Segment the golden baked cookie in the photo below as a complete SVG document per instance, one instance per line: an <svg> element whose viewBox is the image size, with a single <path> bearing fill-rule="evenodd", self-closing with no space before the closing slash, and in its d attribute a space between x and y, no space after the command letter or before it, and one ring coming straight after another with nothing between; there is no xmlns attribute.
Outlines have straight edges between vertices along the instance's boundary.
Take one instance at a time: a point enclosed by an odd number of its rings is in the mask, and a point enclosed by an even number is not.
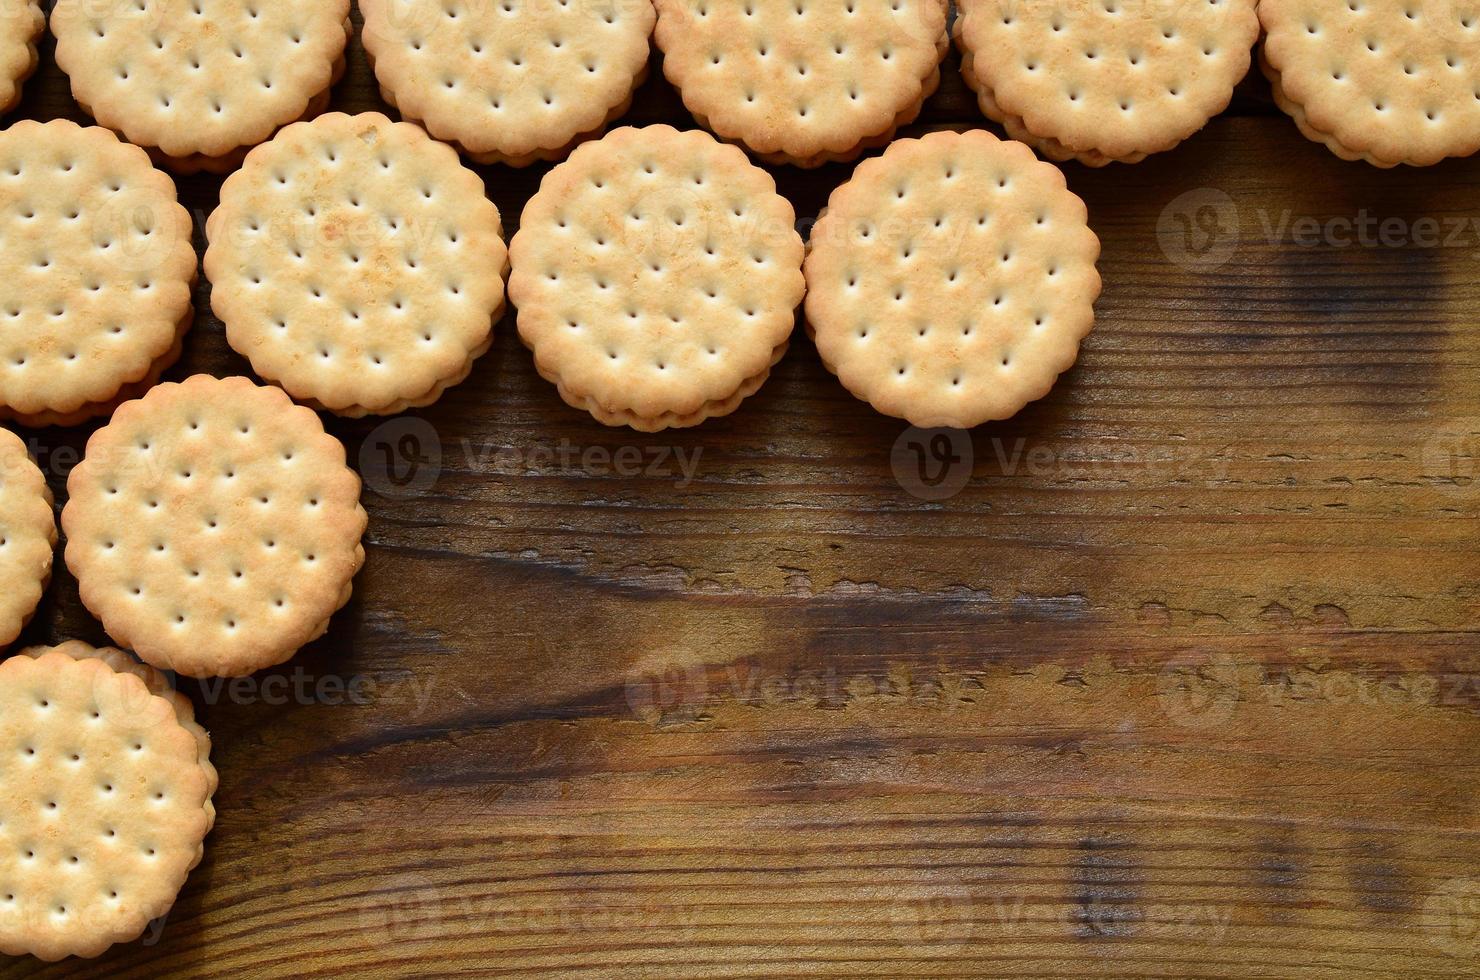
<svg viewBox="0 0 1480 980"><path fill-rule="evenodd" d="M463 166L455 151L410 123L394 123L379 113L331 114L290 126L250 154L243 167L223 184L219 206L207 223L206 274L212 284L212 308L225 324L228 343L251 361L255 373L282 386L297 400L347 416L394 413L434 402L446 388L463 380L491 343L493 324L502 315L507 257L498 209L485 195L481 178Z"/></svg>
<svg viewBox="0 0 1480 980"><path fill-rule="evenodd" d="M95 0L58 0L51 17L58 66L69 76L74 97L101 125L123 134L130 142L150 149L155 160L185 174L201 170L222 173L235 169L247 149L268 139L277 128L327 109L330 88L343 71L351 0L140 0L100 3Z"/></svg>
<svg viewBox="0 0 1480 980"><path fill-rule="evenodd" d="M767 162L814 167L827 162L851 160L865 149L889 142L897 127L912 122L939 82L939 64L948 45L946 0L656 0L659 15L655 38L664 55L664 71L700 123L725 139L742 143Z"/></svg>
<svg viewBox="0 0 1480 980"><path fill-rule="evenodd" d="M197 267L190 215L177 201L172 179L152 166L146 153L99 127L81 127L65 119L42 123L25 119L0 132L0 293L0 415L30 426L71 425L111 411L120 401L143 394L176 359L193 314L191 295Z"/></svg>
<svg viewBox="0 0 1480 980"><path fill-rule="evenodd" d="M115 640L153 666L194 677L238 676L281 663L327 630L330 616L349 600L352 579L364 562L361 538L368 520L359 502L360 479L346 466L344 449L309 408L294 405L279 388L258 386L244 378L218 379L198 374L181 383L158 385L142 399L125 404L89 439L84 459L71 471L62 519L68 567L77 578L82 601Z"/></svg>
<svg viewBox="0 0 1480 980"><path fill-rule="evenodd" d="M647 0L359 0L364 20L362 39L385 98L406 119L421 122L434 137L457 146L475 162L524 166L540 160L562 160L577 143L594 137L627 109L646 72L655 13Z"/></svg>
<svg viewBox="0 0 1480 980"><path fill-rule="evenodd" d="M1448 157L1464 157L1480 151L1480 5L1452 0L1431 0L1401 4L1367 0L1262 0L1258 13L1267 33L1260 64L1273 85L1276 100L1309 139L1323 143L1344 159L1366 161L1380 167L1430 165Z"/></svg>
<svg viewBox="0 0 1480 980"><path fill-rule="evenodd" d="M0 741L12 758L0 769L0 952L52 961L69 956L96 957L113 944L137 938L150 921L168 912L198 859L210 823L206 808L211 789L196 735L183 726L171 701L152 695L140 677L115 670L102 659L54 651L35 656L16 656L0 664Z"/></svg>
<svg viewBox="0 0 1480 980"><path fill-rule="evenodd" d="M1260 32L1255 0L1198 0L1188 3L1162 3L1155 0L1074 0L1051 4L1023 3L1019 0L962 0L955 30L963 58L963 74L987 116L1003 124L1009 135L1057 161L1074 159L1091 166L1140 161L1148 155L1173 148L1227 107L1237 82L1248 73L1251 49Z"/></svg>
<svg viewBox="0 0 1480 980"><path fill-rule="evenodd" d="M13 642L34 613L50 580L57 534L52 495L43 474L31 457L25 443L8 429L0 428L0 650Z"/></svg>
<svg viewBox="0 0 1480 980"><path fill-rule="evenodd" d="M1100 290L1098 239L1088 227L1085 204L1068 189L1058 168L1036 158L1027 146L979 130L895 141L883 155L860 164L851 179L832 193L826 210L813 229L806 265L806 320L822 359L850 391L882 412L920 426L966 428L1011 415L1048 392L1057 377L1075 362L1080 342L1093 326L1093 304Z"/></svg>
<svg viewBox="0 0 1480 980"><path fill-rule="evenodd" d="M75 660L99 659L119 674L131 674L143 682L150 695L166 700L174 709L178 723L192 735L196 741L198 762L206 778L207 796L204 806L207 817L207 833L215 826L216 814L213 797L219 786L219 773L210 759L212 744L209 734L196 720L193 702L174 687L167 675L123 651L113 647L96 648L82 641L71 640L49 647L37 646L21 650L20 654L34 659L53 653L60 653ZM196 863L204 856L204 847L202 843Z"/></svg>
<svg viewBox="0 0 1480 980"><path fill-rule="evenodd" d="M776 192L774 181L738 149L701 132L656 126L620 129L582 146L543 179L538 193L527 204L511 246L510 298L518 310L518 328L542 375L556 384L564 400L610 425L628 425L643 431L693 425L732 411L764 382L773 364L784 354L804 290L801 266L803 247L791 205Z"/></svg>
<svg viewBox="0 0 1480 980"><path fill-rule="evenodd" d="M12 0L0 7L0 114L14 109L20 100L22 83L33 73L39 63L36 41L45 26L45 18L37 0Z"/></svg>

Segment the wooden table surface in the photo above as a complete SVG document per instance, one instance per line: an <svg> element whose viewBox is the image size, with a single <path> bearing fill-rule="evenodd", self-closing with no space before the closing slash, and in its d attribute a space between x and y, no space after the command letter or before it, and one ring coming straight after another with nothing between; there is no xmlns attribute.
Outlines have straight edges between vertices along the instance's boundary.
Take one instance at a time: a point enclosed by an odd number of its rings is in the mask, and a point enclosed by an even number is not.
<svg viewBox="0 0 1480 980"><path fill-rule="evenodd" d="M1181 148L1139 165L1065 169L1104 244L1098 321L1077 365L1040 404L960 439L923 442L845 393L801 333L767 385L733 416L653 436L599 426L538 378L508 316L469 380L431 407L396 420L329 421L367 477L368 563L329 634L286 666L237 683L182 681L215 736L220 818L202 863L160 929L91 963L0 960L3 977L328 976L461 973L590 977L1480 977L1480 524L1480 159L1389 172L1337 160L1272 108L1266 84L1249 78L1230 111ZM55 584L22 642L106 641L59 560ZM203 281L184 359L167 377L248 372L226 345ZM950 58L942 87L911 132L984 125ZM82 118L47 48L18 116ZM805 227L851 168L774 171ZM545 169L480 168L510 234ZM57 493L93 427L27 432ZM657 69L627 119L693 125ZM357 42L335 106L384 110ZM184 178L179 185L200 226L215 203L219 179Z"/></svg>

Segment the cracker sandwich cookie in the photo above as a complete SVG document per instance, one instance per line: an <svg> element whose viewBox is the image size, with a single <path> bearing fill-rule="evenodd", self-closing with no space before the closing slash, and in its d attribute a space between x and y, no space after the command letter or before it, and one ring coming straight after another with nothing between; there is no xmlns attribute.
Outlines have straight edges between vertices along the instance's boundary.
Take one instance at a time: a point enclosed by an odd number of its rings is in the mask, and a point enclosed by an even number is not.
<svg viewBox="0 0 1480 980"><path fill-rule="evenodd" d="M144 393L179 356L182 340L192 321L191 292L197 269L190 215L177 201L173 181L152 166L147 154L100 127L81 127L64 119L43 123L26 120L0 132L0 310L0 415L31 426L71 425L110 411L120 402Z"/></svg>
<svg viewBox="0 0 1480 980"><path fill-rule="evenodd" d="M1401 3L1349 0L1261 0L1258 13L1267 33L1260 65L1271 82L1278 105L1294 119L1302 133L1347 160L1363 160L1380 167L1432 165L1448 157L1464 157L1480 151L1480 5L1452 0L1429 0Z"/></svg>
<svg viewBox="0 0 1480 980"><path fill-rule="evenodd" d="M1150 154L1172 149L1227 107L1236 83L1246 75L1259 29L1255 0L1203 0L1170 4L1157 0L1070 0L1066 3L1026 4L1016 0L960 0L960 14L955 27L966 82L977 94L983 113L1002 124L1012 138L1029 144L1051 159L1100 166L1113 162L1138 162Z"/></svg>
<svg viewBox="0 0 1480 980"><path fill-rule="evenodd" d="M867 148L887 144L898 126L912 122L939 82L939 65L947 47L947 0L656 0L659 15L655 38L664 55L664 72L699 122L726 140L741 142L767 162L814 167L830 161L849 161Z"/></svg>
<svg viewBox="0 0 1480 980"><path fill-rule="evenodd" d="M22 83L33 73L38 64L37 38L45 26L45 19L37 0L11 0L0 7L0 114L14 109L20 100Z"/></svg>
<svg viewBox="0 0 1480 980"><path fill-rule="evenodd" d="M806 266L806 319L823 361L853 394L881 411L920 426L965 428L1010 416L1048 392L1057 377L1075 362L1080 342L1093 326L1093 304L1100 290L1098 239L1088 227L1085 203L1067 189L1062 173L1019 142L1001 140L983 130L961 133L943 132L893 143L882 156L861 163L850 180L832 193L827 209L814 226Z"/></svg>
<svg viewBox="0 0 1480 980"><path fill-rule="evenodd" d="M70 78L73 96L100 124L149 149L156 160L180 172L229 172L238 166L247 149L266 140L279 127L327 109L330 89L344 71L344 50L350 33L350 0L137 0L99 3L95 0L58 0L51 18L58 64Z"/></svg>
<svg viewBox="0 0 1480 980"><path fill-rule="evenodd" d="M207 792L204 808L207 818L207 834L215 826L216 814L213 797L219 786L219 774L210 759L212 744L209 734L196 720L193 702L176 688L166 674L136 659L128 653L113 647L96 648L82 641L70 640L54 646L29 647L20 651L21 655L37 659L51 653L59 653L76 660L99 659L117 673L133 675L143 682L150 695L166 700L174 709L178 723L192 735L196 741L198 762L206 778ZM197 853L196 864L204 857L204 844Z"/></svg>
<svg viewBox="0 0 1480 980"><path fill-rule="evenodd" d="M13 657L0 665L0 740L12 757L0 766L0 952L55 961L69 956L96 957L113 944L135 940L152 920L170 911L191 869L198 863L212 821L207 807L214 787L197 730L184 724L175 701L154 695L139 676L80 650L54 650Z"/></svg>
<svg viewBox="0 0 1480 980"><path fill-rule="evenodd" d="M67 565L77 578L82 601L114 639L153 666L194 677L238 676L281 663L326 631L331 615L349 600L352 579L365 560L361 540L367 517L359 502L360 479L346 465L343 445L326 433L314 411L294 404L279 388L258 386L245 378L217 379L199 374L179 384L161 384L140 400L127 403L89 440L84 459L71 472L62 517Z"/></svg>
<svg viewBox="0 0 1480 980"><path fill-rule="evenodd" d="M421 122L435 138L455 144L475 162L524 166L539 160L562 160L577 143L596 136L629 108L633 93L646 74L655 11L648 0L359 0L364 20L362 39L387 102L397 107L405 119Z"/></svg>
<svg viewBox="0 0 1480 980"><path fill-rule="evenodd" d="M0 428L0 649L14 641L34 612L49 582L57 536L52 495L42 474L20 438L7 429Z"/></svg>
<svg viewBox="0 0 1480 980"><path fill-rule="evenodd" d="M651 431L691 425L731 412L761 385L786 349L804 289L801 267L803 248L791 205L776 192L773 178L749 162L743 151L698 131L681 132L667 126L618 129L599 141L584 144L545 177L524 211L511 247L510 300L517 306L519 335L534 353L536 367L570 405L587 411L604 423Z"/></svg>
<svg viewBox="0 0 1480 980"><path fill-rule="evenodd" d="M242 169L224 182L220 204L207 223L206 273L212 284L212 307L226 326L227 339L259 375L282 386L297 400L344 415L389 414L434 402L446 388L461 382L491 343L493 323L502 314L507 257L498 209L485 195L481 178L463 166L455 151L411 123L393 123L383 115L332 113L288 127L249 155Z"/></svg>

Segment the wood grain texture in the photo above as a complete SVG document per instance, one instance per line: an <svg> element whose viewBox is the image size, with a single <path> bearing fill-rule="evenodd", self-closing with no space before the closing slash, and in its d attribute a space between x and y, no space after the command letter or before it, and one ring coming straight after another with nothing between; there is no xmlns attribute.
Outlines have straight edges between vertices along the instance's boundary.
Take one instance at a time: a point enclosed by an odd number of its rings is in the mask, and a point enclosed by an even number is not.
<svg viewBox="0 0 1480 980"><path fill-rule="evenodd" d="M1480 977L1480 672L1476 452L1480 447L1480 161L1388 172L1342 162L1302 139L1251 78L1228 113L1178 150L1133 167L1066 168L1104 243L1099 321L1078 364L1040 404L970 435L970 483L935 503L907 492L890 463L902 427L845 394L801 335L769 383L736 414L692 430L650 436L599 427L537 377L508 320L469 380L411 421L328 421L366 471L369 563L329 635L285 667L236 684L184 682L217 740L220 818L204 861L160 931L88 964L0 960L3 977L308 976L470 974L601 977ZM24 642L105 638L63 568ZM225 343L202 282L185 361L170 374L246 372ZM773 171L806 226L850 168ZM981 124L952 64L916 131ZM511 232L544 170L479 169ZM89 429L27 432L59 495ZM18 115L82 119L48 55ZM689 122L656 70L628 120ZM382 110L358 44L335 106ZM179 182L199 226L216 202L217 179Z"/></svg>

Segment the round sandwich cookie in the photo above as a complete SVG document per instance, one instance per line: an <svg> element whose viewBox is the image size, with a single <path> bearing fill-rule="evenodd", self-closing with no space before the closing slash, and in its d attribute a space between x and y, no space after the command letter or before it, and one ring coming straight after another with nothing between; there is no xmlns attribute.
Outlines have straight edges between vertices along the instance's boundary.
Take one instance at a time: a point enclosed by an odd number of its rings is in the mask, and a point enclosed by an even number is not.
<svg viewBox="0 0 1480 980"><path fill-rule="evenodd" d="M192 322L191 294L197 268L190 215L178 202L172 179L152 166L147 154L100 127L82 127L62 119L43 123L26 120L0 132L0 300L0 416L29 426L72 425L111 411L120 402L144 393L179 356L183 337Z"/></svg>
<svg viewBox="0 0 1480 980"><path fill-rule="evenodd" d="M45 18L37 0L11 0L0 6L0 114L14 109L20 101L22 84L35 70L39 62L36 41L45 26Z"/></svg>
<svg viewBox="0 0 1480 980"><path fill-rule="evenodd" d="M646 74L655 14L650 0L479 0L359 0L364 22L362 38L385 99L407 119L422 123L434 137L457 146L475 162L524 166L540 160L562 160L576 144L596 136L629 108L633 93Z"/></svg>
<svg viewBox="0 0 1480 980"><path fill-rule="evenodd" d="M21 655L37 659L52 653L62 654L74 660L98 659L118 674L131 674L143 682L149 694L167 701L174 709L177 722L192 735L196 741L198 762L206 778L207 792L204 808L207 818L207 834L215 826L216 814L213 798L219 786L219 774L210 759L212 744L209 734L196 720L193 701L176 689L166 674L136 659L124 651L111 647L96 648L82 641L70 640L57 645L30 647L20 651ZM204 857L203 843L198 852L195 865Z"/></svg>
<svg viewBox="0 0 1480 980"><path fill-rule="evenodd" d="M330 89L344 71L344 52L350 33L350 0L136 0L103 4L92 0L57 0L51 19L58 64L69 77L74 98L99 124L119 132L130 142L149 149L155 160L181 173L227 173L238 166L247 149L268 139L277 128L327 109Z"/></svg>
<svg viewBox="0 0 1480 980"><path fill-rule="evenodd" d="M33 614L49 582L57 536L52 496L43 475L20 438L8 429L0 428L0 649L14 641Z"/></svg>
<svg viewBox="0 0 1480 980"><path fill-rule="evenodd" d="M824 363L852 393L885 414L925 427L965 428L1008 417L1048 392L1057 377L1075 362L1080 342L1093 327L1093 304L1100 292L1098 239L1088 227L1085 203L1067 189L1062 173L1019 142L1001 140L983 130L962 133L944 132L893 143L882 156L861 163L850 180L835 190L813 230L806 265L806 321Z"/></svg>
<svg viewBox="0 0 1480 980"><path fill-rule="evenodd" d="M103 659L59 651L12 657L0 665L0 741L15 758L0 768L0 952L54 961L70 956L94 957L115 943L135 940L152 920L168 913L200 855L211 821L206 808L212 791L197 735L183 724L172 700L155 696L135 673L117 671Z"/></svg>
<svg viewBox="0 0 1480 980"><path fill-rule="evenodd" d="M1466 157L1480 150L1480 4L1443 0L1397 4L1364 0L1261 0L1258 13L1267 33L1260 64L1271 82L1278 105L1295 120L1302 133L1347 160L1362 160L1380 167L1432 165L1448 157Z"/></svg>
<svg viewBox="0 0 1480 980"><path fill-rule="evenodd" d="M700 123L725 139L742 143L766 162L814 167L827 162L852 160L866 149L888 143L897 127L912 122L939 82L939 65L949 43L946 29L948 4L942 0L689 0L656 0L659 15L655 38L664 55L664 72Z"/></svg>
<svg viewBox="0 0 1480 980"><path fill-rule="evenodd" d="M1148 155L1173 148L1227 107L1236 84L1246 75L1259 29L1255 0L1200 0L1190 3L1150 3L1145 0L1074 0L1057 4L1025 4L1015 0L961 0L955 35L963 58L963 74L986 116L1002 124L1012 138L1029 144L1049 159L1102 166L1112 162L1137 163Z"/></svg>
<svg viewBox="0 0 1480 980"><path fill-rule="evenodd" d="M731 412L762 384L785 351L804 289L801 267L803 248L791 205L776 192L773 178L749 162L743 151L701 132L657 126L619 129L580 148L547 175L525 209L511 247L510 299L518 308L518 329L542 376L556 384L563 399L607 424L649 431L692 425Z"/></svg>
<svg viewBox="0 0 1480 980"><path fill-rule="evenodd" d="M507 257L498 209L485 195L481 178L463 166L455 151L410 123L393 123L382 114L330 114L288 127L249 156L243 168L224 182L219 206L207 223L206 275L212 284L212 305L232 347L250 360L255 371L306 404L348 416L395 413L435 402L446 388L463 381L491 343L493 324L502 314Z"/></svg>
<svg viewBox="0 0 1480 980"><path fill-rule="evenodd" d="M71 471L62 521L67 565L77 579L82 601L115 640L155 667L193 677L240 676L281 663L326 631L331 615L349 600L352 579L365 560L361 540L368 519L359 502L360 480L346 464L344 447L324 430L313 410L295 405L281 389L256 385L244 377L221 379L198 375L176 384L164 384L122 407L88 442L84 459Z"/></svg>

